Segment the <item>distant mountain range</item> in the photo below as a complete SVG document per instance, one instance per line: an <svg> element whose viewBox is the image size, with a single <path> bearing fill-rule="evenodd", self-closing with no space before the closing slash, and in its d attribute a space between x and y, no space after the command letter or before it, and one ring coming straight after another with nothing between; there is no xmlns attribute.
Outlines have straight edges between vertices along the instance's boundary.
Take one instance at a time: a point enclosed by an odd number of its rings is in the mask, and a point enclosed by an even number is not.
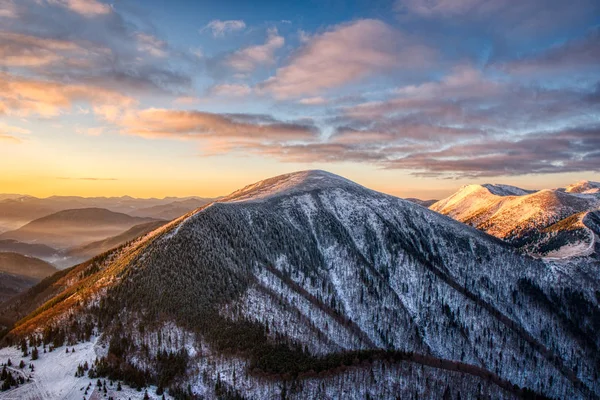
<svg viewBox="0 0 600 400"><path fill-rule="evenodd" d="M132 217L126 214L113 212L105 209L97 208L87 208L61 211L32 221L18 229L0 234L0 240L16 240L20 242L46 245L53 248L62 249L78 246L119 234L139 224L157 221L151 218Z"/></svg>
<svg viewBox="0 0 600 400"><path fill-rule="evenodd" d="M164 225L166 221L160 220L158 221L153 221L136 225L126 231L115 236L70 249L64 253L65 260L57 263L61 265L71 266L87 260L107 251L120 246L123 244L133 240L150 232Z"/></svg>
<svg viewBox="0 0 600 400"><path fill-rule="evenodd" d="M474 228L406 200L376 192L325 171L304 171L260 181L189 213L126 244L51 277L0 307L0 318L14 322L3 343L16 343L36 332L44 332L44 340L58 348L66 343L89 343L92 374L140 388L150 385L182 398L191 394L208 398L326 398L342 393L344 398L545 398L594 399L600 397L600 276L595 265L575 262L568 267L524 255L499 237L504 232L506 239L541 230L527 224L540 221L551 226L593 203L589 194L571 194L565 190L530 192L504 186L469 187L434 206L458 218L468 216ZM37 382L35 387L24 385L12 394L60 396L62 384ZM70 380L78 366L61 357L61 366ZM514 228L494 217L498 212L513 221ZM484 232L485 220L497 237ZM593 213L588 215L590 225L598 223ZM60 349L44 358L66 353ZM0 357L15 353L2 349Z"/></svg>
<svg viewBox="0 0 600 400"><path fill-rule="evenodd" d="M452 195L431 205L430 209L449 216L459 221L477 228L506 241L532 255L557 258L566 258L578 256L587 256L595 252L596 238L599 233L592 222L598 218L600 205L600 183L583 181L564 188L534 191L503 185L467 185Z"/></svg>
<svg viewBox="0 0 600 400"><path fill-rule="evenodd" d="M14 230L36 219L61 211L72 209L95 208L102 208L111 211L139 217L147 217L159 219L171 219L182 214L174 214L184 209L184 213L192 210L200 205L205 204L213 200L196 197L182 198L169 197L162 199L138 199L127 196L121 197L102 197L88 198L73 196L54 196L46 198L37 198L32 196L10 195L0 195L0 233L3 231ZM157 210L152 207L165 207ZM169 214L168 210L177 210ZM162 211L163 215L157 215Z"/></svg>

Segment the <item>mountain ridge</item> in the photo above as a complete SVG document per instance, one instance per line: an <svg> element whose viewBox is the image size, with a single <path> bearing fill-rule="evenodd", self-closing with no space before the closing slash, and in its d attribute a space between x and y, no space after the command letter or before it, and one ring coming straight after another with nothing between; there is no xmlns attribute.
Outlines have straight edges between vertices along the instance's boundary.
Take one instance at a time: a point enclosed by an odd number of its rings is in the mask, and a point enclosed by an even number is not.
<svg viewBox="0 0 600 400"><path fill-rule="evenodd" d="M555 397L597 398L600 388L593 375L599 341L593 334L596 280L582 288L577 271L556 270L545 263L516 253L511 246L485 233L407 201L372 191L342 179L306 172L260 181L188 214L139 239L71 269L46 287L35 290L40 308L19 321L9 337L23 335L66 319L65 309L82 321L96 320L109 356L101 362L110 376L123 378L126 365L136 359L150 369L144 382L157 379L157 351L178 349L162 340L165 336L184 338L194 367L208 374L187 376L197 394L215 398L214 388L220 385L253 398L280 396L286 375L299 378L313 369L330 373L344 365L344 354L358 359L375 351L391 356L397 352L461 363L459 368L477 366L517 386ZM304 388L297 387L296 397L318 397L319 389L303 380ZM391 397L386 376L377 369L371 369L382 382L380 396ZM115 343L123 343L123 327L130 333L126 354L118 351ZM445 377L464 390L464 373ZM348 387L352 375L342 375L336 385ZM591 316L570 305L578 302L590 308ZM427 376L436 380L439 372L427 371ZM274 382L260 378L268 374Z"/></svg>

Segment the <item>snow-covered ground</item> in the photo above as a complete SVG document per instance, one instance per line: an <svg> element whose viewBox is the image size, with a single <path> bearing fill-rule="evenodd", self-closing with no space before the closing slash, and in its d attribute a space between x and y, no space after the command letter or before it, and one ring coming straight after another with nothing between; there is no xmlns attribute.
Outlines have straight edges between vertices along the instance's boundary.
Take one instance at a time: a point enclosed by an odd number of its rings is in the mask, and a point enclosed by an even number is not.
<svg viewBox="0 0 600 400"><path fill-rule="evenodd" d="M12 365L12 371L31 378L29 382L5 392L0 392L0 399L13 400L57 400L106 399L110 397L117 399L143 399L144 391L140 392L123 384L121 391L117 391L117 381L111 384L108 380L100 379L107 382L107 395L97 386L97 379L89 379L87 374L83 377L75 377L78 365L83 364L87 361L91 366L100 350L97 337L91 341L70 346L67 354L65 346L46 353L40 350L38 360L32 361L30 356L23 358L20 349L16 347L0 348L0 363L6 364L10 357ZM148 391L149 397L153 399L159 399L162 397L155 394L156 388L150 387ZM26 366L22 370L17 367L22 359ZM30 371L29 364L34 364L34 372ZM170 398L166 393L164 398ZM74 347L75 352L71 352Z"/></svg>
<svg viewBox="0 0 600 400"><path fill-rule="evenodd" d="M593 254L595 246L595 235L590 231L592 237L589 242L583 241L578 242L569 244L558 249L550 252L543 258L546 260L561 260L575 257L586 256Z"/></svg>

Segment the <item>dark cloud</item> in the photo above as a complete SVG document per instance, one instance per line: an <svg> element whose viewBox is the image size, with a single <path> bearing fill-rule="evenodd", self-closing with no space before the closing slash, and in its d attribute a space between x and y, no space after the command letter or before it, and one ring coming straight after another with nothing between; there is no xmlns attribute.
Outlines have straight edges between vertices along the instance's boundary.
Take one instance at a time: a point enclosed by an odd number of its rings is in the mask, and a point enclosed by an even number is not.
<svg viewBox="0 0 600 400"><path fill-rule="evenodd" d="M468 177L483 177L507 175L538 174L590 171L600 171L600 152L595 149L600 149L600 127L586 129L572 129L555 132L543 132L531 134L515 140L485 140L463 145L455 145L444 150L414 153L404 157L383 162L384 168L400 168L414 170L417 175Z"/></svg>

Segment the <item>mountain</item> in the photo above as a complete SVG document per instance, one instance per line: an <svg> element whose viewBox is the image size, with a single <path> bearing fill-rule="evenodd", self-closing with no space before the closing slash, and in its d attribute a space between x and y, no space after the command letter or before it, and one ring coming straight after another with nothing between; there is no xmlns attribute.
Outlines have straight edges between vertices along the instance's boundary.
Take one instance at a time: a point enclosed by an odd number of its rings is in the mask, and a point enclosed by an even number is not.
<svg viewBox="0 0 600 400"><path fill-rule="evenodd" d="M132 217L126 214L116 213L105 209L95 208L64 210L35 220L16 230L0 234L0 240L9 239L27 243L41 244L60 249L83 245L83 244L104 239L118 234L139 224L149 222L155 222L155 219L147 218Z"/></svg>
<svg viewBox="0 0 600 400"><path fill-rule="evenodd" d="M133 198L129 196L117 197L93 197L87 198L75 196L53 196L46 198L37 198L32 196L10 195L0 195L0 233L5 231L14 230L34 220L60 211L76 209L95 208L101 208L116 212L145 217L153 217L152 210L146 215L136 215L138 210L161 206L166 206L165 216L157 216L153 218L172 219L173 212L177 212L177 202L183 202L179 208L191 207L197 200L201 203L210 200L195 197L183 198L167 197L163 199L148 198L144 199ZM186 209L182 214L195 208ZM173 210L170 214L169 209Z"/></svg>
<svg viewBox="0 0 600 400"><path fill-rule="evenodd" d="M595 236L583 223L586 213L596 210L600 207L600 194L586 192L585 186L572 185L566 190L551 190L529 191L504 185L491 185L467 185L452 195L430 206L430 209L448 216L504 240L533 255L554 257L555 254L586 255L572 249L584 250L594 246Z"/></svg>
<svg viewBox="0 0 600 400"><path fill-rule="evenodd" d="M584 180L571 185L570 185L565 188L565 192L570 193L582 193L586 194L595 193L600 193L600 182L593 182Z"/></svg>
<svg viewBox="0 0 600 400"><path fill-rule="evenodd" d="M60 263L70 266L87 260L137 238L163 226L166 222L161 220L162 221L155 221L137 225L118 235L102 240L94 242L68 250L65 255L66 259Z"/></svg>
<svg viewBox="0 0 600 400"><path fill-rule="evenodd" d="M51 262L60 256L58 250L42 244L35 244L25 243L10 239L0 240L0 252L9 252L18 253L22 255L41 259L48 262Z"/></svg>
<svg viewBox="0 0 600 400"><path fill-rule="evenodd" d="M58 271L52 265L36 258L28 257L16 253L0 252L0 303L33 286L44 278Z"/></svg>
<svg viewBox="0 0 600 400"><path fill-rule="evenodd" d="M432 200L434 199L428 200L423 200L415 198L406 198L404 199L413 203L418 204L424 207L428 207L437 202L439 200Z"/></svg>
<svg viewBox="0 0 600 400"><path fill-rule="evenodd" d="M131 213L131 215L141 217L148 217L165 220L171 220L205 205L215 200L216 199L204 198L191 198L189 199L176 201L166 204L158 205L146 208L139 209Z"/></svg>
<svg viewBox="0 0 600 400"><path fill-rule="evenodd" d="M321 398L533 398L534 394L556 398L591 399L600 398L600 306L600 278L596 268L584 263L567 268L525 256L501 240L408 201L379 193L325 171L304 171L268 179L246 187L109 252L53 276L0 307L0 317L16 321L3 343L16 343L35 332L44 332L39 341L58 349L66 343L76 343L78 361L67 362L64 349L41 355L35 370L59 361L73 387L84 387L100 376L141 388L150 384L181 399L193 394L207 398L290 399ZM22 385L32 398L38 389L45 397L80 398L81 392L67 392L64 384L45 384L45 369L34 386ZM73 380L83 353L92 367L89 376ZM10 347L0 350L0 358L18 360L18 350Z"/></svg>

